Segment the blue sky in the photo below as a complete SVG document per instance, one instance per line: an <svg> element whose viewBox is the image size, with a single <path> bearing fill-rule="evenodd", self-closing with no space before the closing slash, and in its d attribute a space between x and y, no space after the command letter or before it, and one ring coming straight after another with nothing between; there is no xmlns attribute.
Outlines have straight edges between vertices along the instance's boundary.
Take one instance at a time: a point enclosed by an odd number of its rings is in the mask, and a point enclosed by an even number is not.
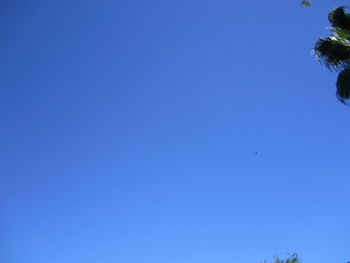
<svg viewBox="0 0 350 263"><path fill-rule="evenodd" d="M12 263L99 263L103 262L144 263L258 263L275 255L283 256L296 251L305 263L344 263L350 259L349 198L349 131L350 109L337 101L335 95L336 74L326 71L310 53L319 36L328 36L327 10L345 3L340 1L314 1L311 8L302 8L297 0L279 1L188 0L166 1L112 1L106 0L18 1L2 1L0 11L1 48L0 101L0 209L0 262Z"/></svg>

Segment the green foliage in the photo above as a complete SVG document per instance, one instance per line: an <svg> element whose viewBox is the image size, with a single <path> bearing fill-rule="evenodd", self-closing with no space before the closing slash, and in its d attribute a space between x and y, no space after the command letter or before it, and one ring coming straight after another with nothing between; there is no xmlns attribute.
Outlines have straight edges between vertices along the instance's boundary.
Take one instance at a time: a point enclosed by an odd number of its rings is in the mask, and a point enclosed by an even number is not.
<svg viewBox="0 0 350 263"><path fill-rule="evenodd" d="M319 40L316 44L314 48L317 57L319 61L325 65L328 69L336 71L338 70L342 70L345 68L350 66L350 43L346 40L332 36L325 39L321 38Z"/></svg>
<svg viewBox="0 0 350 263"><path fill-rule="evenodd" d="M350 31L346 31L338 28L336 29L334 29L333 34L336 38L340 39L344 39L349 40L350 38Z"/></svg>
<svg viewBox="0 0 350 263"><path fill-rule="evenodd" d="M350 82L350 68L346 68L348 69L344 69L338 76L336 85L337 87L337 94L336 92L337 97L342 103L347 104L347 102L346 100L350 98L350 90L349 86Z"/></svg>
<svg viewBox="0 0 350 263"><path fill-rule="evenodd" d="M343 6L341 6L329 12L328 19L333 28L341 29L342 30L349 31L350 29L350 16L347 12L346 14L345 7Z"/></svg>
<svg viewBox="0 0 350 263"><path fill-rule="evenodd" d="M295 253L292 254L288 257L285 259L280 259L280 258L276 256L274 258L274 262L272 263L301 263L301 260L299 259L297 254ZM263 263L267 263L266 259Z"/></svg>
<svg viewBox="0 0 350 263"><path fill-rule="evenodd" d="M320 38L315 45L314 49L317 59L331 71L341 71L338 76L336 85L337 87L336 95L339 100L350 107L350 35L350 14L346 13L344 5L329 12L328 19L332 27L331 29L332 35L326 39ZM274 263L299 263L297 262L289 262L277 261Z"/></svg>

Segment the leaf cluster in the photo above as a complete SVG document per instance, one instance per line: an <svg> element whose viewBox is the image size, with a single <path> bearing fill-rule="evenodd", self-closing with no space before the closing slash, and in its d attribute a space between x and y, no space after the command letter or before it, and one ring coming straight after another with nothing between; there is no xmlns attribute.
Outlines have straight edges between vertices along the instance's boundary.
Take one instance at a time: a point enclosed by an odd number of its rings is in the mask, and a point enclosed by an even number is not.
<svg viewBox="0 0 350 263"><path fill-rule="evenodd" d="M301 263L303 262L299 259L297 254L295 253L292 254L288 257L286 259L282 259L276 256L274 256L274 262L272 263ZM263 263L267 263L266 259Z"/></svg>
<svg viewBox="0 0 350 263"><path fill-rule="evenodd" d="M345 6L341 6L329 12L328 19L333 28L342 29L340 30L349 31L350 29L350 15L345 11L346 7Z"/></svg>
<svg viewBox="0 0 350 263"><path fill-rule="evenodd" d="M349 101L348 100L350 97L350 68L346 68L348 69L344 69L338 76L336 84L337 88L336 97L337 95L338 100L342 102L343 104L348 105Z"/></svg>
<svg viewBox="0 0 350 263"><path fill-rule="evenodd" d="M340 71L350 66L350 14L345 12L345 7L342 6L331 11L328 16L329 21L332 27L331 28L332 36L325 39L321 38L318 40L314 48L315 53L319 61L323 64L329 69L333 71Z"/></svg>
<svg viewBox="0 0 350 263"><path fill-rule="evenodd" d="M317 57L320 62L326 66L329 70L336 71L341 70L350 66L350 43L346 40L332 36L325 39L320 38L317 42L314 49Z"/></svg>

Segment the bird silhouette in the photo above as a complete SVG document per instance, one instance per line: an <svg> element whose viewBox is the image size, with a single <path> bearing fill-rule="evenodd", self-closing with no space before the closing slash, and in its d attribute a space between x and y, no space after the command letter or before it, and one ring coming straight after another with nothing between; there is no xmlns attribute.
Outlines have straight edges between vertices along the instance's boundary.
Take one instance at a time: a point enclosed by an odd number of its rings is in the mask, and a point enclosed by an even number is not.
<svg viewBox="0 0 350 263"><path fill-rule="evenodd" d="M302 6L306 7L310 7L311 5L311 1L303 0L301 3Z"/></svg>

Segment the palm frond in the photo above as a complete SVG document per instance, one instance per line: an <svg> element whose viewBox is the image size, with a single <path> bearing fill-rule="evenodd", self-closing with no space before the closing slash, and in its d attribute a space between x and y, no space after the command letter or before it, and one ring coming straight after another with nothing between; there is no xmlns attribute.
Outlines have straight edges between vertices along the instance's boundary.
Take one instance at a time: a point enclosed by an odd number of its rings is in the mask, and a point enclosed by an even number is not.
<svg viewBox="0 0 350 263"><path fill-rule="evenodd" d="M350 30L350 14L346 13L345 9L347 8L345 6L341 6L331 11L328 16L328 19L331 24L334 28L337 28L348 31Z"/></svg>
<svg viewBox="0 0 350 263"><path fill-rule="evenodd" d="M350 31L345 30L338 28L331 28L332 32L333 32L333 36L336 38L346 40L350 40Z"/></svg>
<svg viewBox="0 0 350 263"><path fill-rule="evenodd" d="M329 69L335 71L342 70L345 68L350 67L350 42L346 40L337 38L333 36L325 39L321 38L318 40L314 48L316 55L318 60L322 63Z"/></svg>
<svg viewBox="0 0 350 263"><path fill-rule="evenodd" d="M345 69L339 73L336 84L337 88L336 97L337 95L338 100L342 102L344 104L350 106L350 68L346 68L348 69Z"/></svg>

